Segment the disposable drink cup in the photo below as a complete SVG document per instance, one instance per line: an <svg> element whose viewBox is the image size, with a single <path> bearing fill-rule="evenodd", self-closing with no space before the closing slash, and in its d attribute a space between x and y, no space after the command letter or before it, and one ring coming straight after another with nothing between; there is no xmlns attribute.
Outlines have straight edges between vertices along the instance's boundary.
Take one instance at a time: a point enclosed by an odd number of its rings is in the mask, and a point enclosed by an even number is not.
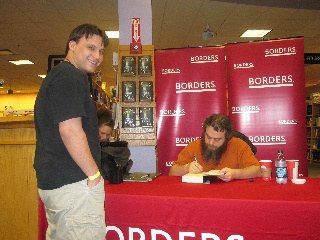
<svg viewBox="0 0 320 240"><path fill-rule="evenodd" d="M288 179L292 180L293 179L297 179L298 177L298 172L299 160L286 160L287 164L288 172Z"/></svg>
<svg viewBox="0 0 320 240"><path fill-rule="evenodd" d="M261 160L258 162L260 162L262 178L265 181L271 181L272 162L272 160Z"/></svg>

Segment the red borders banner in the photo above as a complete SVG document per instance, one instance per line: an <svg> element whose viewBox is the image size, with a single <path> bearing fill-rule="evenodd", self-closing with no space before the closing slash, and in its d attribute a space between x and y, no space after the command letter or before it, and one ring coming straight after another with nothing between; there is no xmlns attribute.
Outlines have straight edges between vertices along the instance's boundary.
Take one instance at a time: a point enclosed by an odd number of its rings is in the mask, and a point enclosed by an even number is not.
<svg viewBox="0 0 320 240"><path fill-rule="evenodd" d="M206 48L192 48L182 49L160 50L155 52L156 99L157 105L156 115L157 119L157 137L158 159L158 171L163 174L167 175L172 162L177 159L178 154L187 144L201 136L202 126L203 120L209 115L213 113L226 113L226 72L224 47L210 47Z"/></svg>
<svg viewBox="0 0 320 240"><path fill-rule="evenodd" d="M286 159L297 159L300 161L299 166L299 173L307 177L307 154L305 106L305 92L302 90L305 88L304 69L304 38L292 38L287 39L236 44L231 44L226 46L227 57L228 61L227 64L229 92L229 105L228 109L229 115L235 124L235 128L247 135L257 148L257 157L260 159L269 159L273 160L276 158L278 149L283 149Z"/></svg>

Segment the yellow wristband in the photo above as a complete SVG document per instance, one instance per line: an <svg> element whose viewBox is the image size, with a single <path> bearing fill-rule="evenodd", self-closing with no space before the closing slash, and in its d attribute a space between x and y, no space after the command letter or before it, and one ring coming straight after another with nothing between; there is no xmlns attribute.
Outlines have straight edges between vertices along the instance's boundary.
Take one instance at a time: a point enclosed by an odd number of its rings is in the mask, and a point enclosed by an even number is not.
<svg viewBox="0 0 320 240"><path fill-rule="evenodd" d="M88 179L91 180L95 180L96 179L101 175L99 169L94 175L90 176L88 176Z"/></svg>

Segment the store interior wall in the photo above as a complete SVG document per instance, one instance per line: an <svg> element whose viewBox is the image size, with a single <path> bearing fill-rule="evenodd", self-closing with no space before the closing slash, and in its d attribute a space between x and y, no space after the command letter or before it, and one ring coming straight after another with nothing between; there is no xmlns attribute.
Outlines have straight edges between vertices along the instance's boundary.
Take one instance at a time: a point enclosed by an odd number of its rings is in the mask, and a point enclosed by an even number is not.
<svg viewBox="0 0 320 240"><path fill-rule="evenodd" d="M12 94L0 95L0 117L4 117L3 112L6 106L11 106L12 108L12 110L32 110L34 109L34 105L37 94L38 93L34 93L32 94Z"/></svg>

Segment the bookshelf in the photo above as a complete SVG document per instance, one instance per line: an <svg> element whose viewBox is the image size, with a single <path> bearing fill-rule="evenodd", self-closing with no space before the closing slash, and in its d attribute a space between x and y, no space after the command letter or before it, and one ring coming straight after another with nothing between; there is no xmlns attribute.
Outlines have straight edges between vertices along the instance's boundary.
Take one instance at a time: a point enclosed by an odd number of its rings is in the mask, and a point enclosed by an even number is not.
<svg viewBox="0 0 320 240"><path fill-rule="evenodd" d="M307 153L308 161L311 163L320 163L320 102L312 98L311 100L307 100L306 103L306 110L307 136Z"/></svg>
<svg viewBox="0 0 320 240"><path fill-rule="evenodd" d="M156 146L156 115L155 92L154 52L154 47L151 45L142 45L142 54L130 54L130 46L124 45L120 45L118 55L119 62L118 71L118 79L119 101L118 113L119 119L119 131L120 139L128 142L130 146Z"/></svg>

